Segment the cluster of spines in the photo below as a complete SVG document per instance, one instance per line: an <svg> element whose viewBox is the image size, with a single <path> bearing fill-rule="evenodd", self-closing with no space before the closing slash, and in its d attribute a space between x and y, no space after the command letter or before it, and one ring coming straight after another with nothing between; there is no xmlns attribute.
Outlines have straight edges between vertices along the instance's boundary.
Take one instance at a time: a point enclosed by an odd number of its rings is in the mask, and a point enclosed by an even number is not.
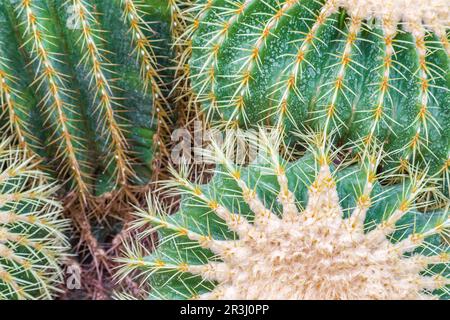
<svg viewBox="0 0 450 320"><path fill-rule="evenodd" d="M28 122L18 115L27 111L25 104L25 101L21 101L16 91L12 86L17 80L13 75L8 65L8 61L0 56L0 105L4 107L3 112L7 114L10 121L6 124L7 128L4 129L14 133L17 137L19 146L26 150L32 150L28 146L28 142L31 135L27 129L29 129ZM5 45L0 41L0 46Z"/></svg>
<svg viewBox="0 0 450 320"><path fill-rule="evenodd" d="M432 108L431 103L433 99L439 104L430 89L431 87L444 89L435 84L436 79L445 79L445 74L448 74L448 70L446 70L440 66L429 63L426 59L428 55L433 54L430 52L436 50L433 46L435 42L431 34L431 40L427 39L427 31L424 26L415 24L409 24L408 28L412 31L413 40L415 43L418 59L418 68L414 73L420 88L419 99L419 104L416 116L411 124L412 128L415 132L411 140L406 143L406 152L402 156L408 161L415 163L417 153L421 154L422 158L427 156L420 153L424 152L433 158L433 152L429 149L430 139L429 141L430 130L435 129L436 133L446 129L441 127L433 115L430 110ZM444 112L445 105L436 107Z"/></svg>
<svg viewBox="0 0 450 320"><path fill-rule="evenodd" d="M241 18L245 9L253 2L250 0L245 1L232 2L222 8L222 15L216 17L218 21L206 22L201 22L213 7L213 1L209 1L199 2L196 6L192 8L192 22L190 27L187 32L192 37L202 24L213 29L211 38L205 44L200 47L193 48L202 50L205 54L190 62L191 64L201 60L202 66L195 70L195 75L192 76L194 81L193 88L197 93L199 102L209 105L213 111L218 109L218 103L215 91L216 79L216 71L219 65L218 56L218 51L227 37L230 27ZM245 112L245 108L242 92L246 92L248 83L250 79L248 72L242 72L244 75L242 80L232 99L236 113ZM258 47L252 50L248 50L250 55L246 62L252 65L258 62ZM262 34L259 38L260 45L267 35ZM231 121L240 115L230 116ZM208 112L208 120L211 116ZM245 61L242 65L245 67Z"/></svg>
<svg viewBox="0 0 450 320"><path fill-rule="evenodd" d="M0 183L0 196L1 200L0 215L0 299L51 299L54 295L59 284L63 279L61 268L68 246L65 233L68 229L68 221L62 218L62 205L53 197L58 189L55 185L48 182L48 177L37 169L24 150L10 146L11 140L4 137L0 145L0 160L1 164Z"/></svg>
<svg viewBox="0 0 450 320"><path fill-rule="evenodd" d="M330 168L340 151L323 149L323 137L308 141L314 143L309 149L314 160L302 164L305 174L294 178L289 163L280 156L279 149L281 142L279 136L270 136L263 133L258 136L261 140L249 139L263 149L263 162L249 166L266 176L276 177L276 186L245 174L246 169L230 160L230 148L233 139L229 139L222 145L213 142L213 148L204 152L219 166L216 170L216 179L232 180L236 189L228 189L231 185L218 181L217 187L213 182L206 186L191 182L187 177L188 170L173 171L174 179L168 183L183 200L178 213L174 216L167 216L159 204L150 199L148 209L139 211L133 227L142 231L139 236L147 237L157 230L161 237L156 252L151 254L135 245L127 246L126 257L120 260L123 265L118 277L128 275L137 270L144 273L139 275L154 286L149 295L154 298L182 298L186 299L209 298L221 298L220 292L212 289L226 279L232 271L233 254L240 254L239 240L249 235L253 226L263 227L291 221L303 215L322 215L321 211L329 205L335 205L336 197L344 208L348 197L354 197L354 204L347 210L353 212L348 218L348 225L355 230L363 230L377 243L392 238L397 252L410 252L415 248L429 252L423 256L419 254L413 257L419 271L425 270L422 286L431 292L439 289L443 297L449 295L448 287L449 281L446 267L432 272L431 265L448 264L448 244L426 241L436 235L443 239L447 237L450 224L447 211L435 214L415 213L426 223L404 222L405 217L424 208L424 204L416 201L419 195L427 189L427 176L417 172L406 176L399 190L390 189L373 191L380 186L378 181L384 177L377 176L377 169L385 156L381 149L373 148L371 153L365 148L362 162L363 182L353 185L353 194L339 195L333 191L339 183L352 174L352 170L339 174L353 161L343 163L331 173ZM393 207L386 206L382 215L369 223L368 214L370 209L388 200L395 192L397 198ZM301 203L292 190L299 186L291 184L293 179L308 188L308 198L318 202ZM230 209L228 197L240 198L253 214L248 216L242 204ZM199 213L196 208L203 208ZM271 203L275 199L278 204ZM160 278L156 275L166 275Z"/></svg>
<svg viewBox="0 0 450 320"><path fill-rule="evenodd" d="M191 88L190 79L190 68L188 62L191 55L192 47L192 41L190 37L192 32L190 27L194 13L195 1L189 0L169 0L168 4L171 15L171 27L173 43L172 44L174 72L174 80L171 91L169 95L171 101L174 105L177 115L177 123L180 125L187 125L200 116L200 114L196 97Z"/></svg>

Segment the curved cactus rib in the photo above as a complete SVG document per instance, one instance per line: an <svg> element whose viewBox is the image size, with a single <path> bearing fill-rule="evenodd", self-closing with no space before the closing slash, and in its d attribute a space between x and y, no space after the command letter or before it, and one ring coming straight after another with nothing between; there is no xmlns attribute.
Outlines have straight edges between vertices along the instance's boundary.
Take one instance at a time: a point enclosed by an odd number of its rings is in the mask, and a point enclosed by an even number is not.
<svg viewBox="0 0 450 320"><path fill-rule="evenodd" d="M412 32L417 54L417 70L414 70L414 75L419 86L418 104L416 114L413 120L406 130L410 129L415 132L405 145L405 153L401 156L405 159L411 159L414 164L418 156L425 159L425 153L431 157L437 157L430 148L431 147L429 134L430 130L434 129L435 135L438 136L443 129L430 110L433 107L438 110L437 114L446 114L445 105L434 97L434 93L440 94L430 87L433 87L438 90L448 91L445 87L441 87L431 83L436 83L437 78L442 77L439 73L446 72L442 69L434 70L431 63L427 57L430 57L430 50L432 50L433 44L426 44L426 30L423 28L418 28Z"/></svg>
<svg viewBox="0 0 450 320"><path fill-rule="evenodd" d="M160 152L164 153L164 137L167 133L167 127L169 120L166 115L167 109L165 98L167 91L162 81L171 76L168 69L168 65L170 57L169 46L170 18L165 2L158 1L150 3L138 1L133 1L136 17L130 20L129 16L125 17L124 12L131 9L120 1L95 1L97 10L102 13L99 17L102 28L109 31L105 36L107 49L112 52L111 59L114 65L114 71L121 76L117 85L127 89L118 93L126 102L121 114L127 122L128 130L127 136L130 142L130 154L137 163L133 167L136 173L133 181L141 183L150 177L147 167L154 167L154 160L162 160L157 157ZM158 68L158 75L150 73L143 74L143 60L136 54L143 55L138 49L146 48L144 62L148 66L150 53L154 52L156 65L152 68ZM157 153L153 154L148 151L148 146L140 143L147 140L153 145ZM148 106L148 100L154 102L151 112L142 113ZM151 75L154 83L149 83L148 92L144 90L145 84ZM136 33L145 35L147 40L138 41ZM150 21L158 21L155 25Z"/></svg>
<svg viewBox="0 0 450 320"><path fill-rule="evenodd" d="M189 64L193 89L210 119L217 124L249 127L255 123L266 123L290 131L297 129L317 129L337 135L337 143L364 141L368 146L375 140L388 142L388 149L397 151L395 166L402 169L407 162L431 166L430 175L441 171L449 157L449 138L445 129L449 127L449 85L448 16L440 0L435 0L428 6L417 0L404 10L407 2L383 1L387 9L383 11L371 1L297 0L271 1L249 0L215 1L196 1L184 11L191 21L186 32L192 34L192 54ZM417 9L415 13L410 10L411 6Z"/></svg>
<svg viewBox="0 0 450 320"><path fill-rule="evenodd" d="M26 46L30 47L31 62L37 66L33 84L42 92L41 102L46 114L46 123L53 129L50 138L54 144L58 144L55 158L62 161L61 167L62 171L74 177L79 192L84 196L88 191L88 186L85 181L86 173L82 171L82 165L78 154L85 149L82 139L76 135L77 128L70 114L75 113L76 104L70 91L66 89L67 79L64 73L60 69L62 62L58 56L51 48L56 49L55 40L58 36L51 33L53 26L44 26L44 22L49 22L48 10L43 3L29 0L20 2L17 6L16 10L22 26Z"/></svg>
<svg viewBox="0 0 450 320"><path fill-rule="evenodd" d="M378 46L385 54L382 58L382 65L378 64L371 66L377 74L375 79L371 79L370 86L376 88L370 97L373 97L374 103L370 103L370 109L360 110L360 116L356 115L354 124L349 131L353 138L359 137L358 129L361 124L368 123L367 131L361 135L366 143L370 144L378 137L385 139L391 135L395 134L394 125L398 125L390 115L393 109L392 100L390 97L390 90L396 90L392 84L393 78L392 70L398 70L392 57L396 55L393 43L393 35L387 34L384 36L378 32L374 32L373 35ZM383 128L388 128L388 132L383 135Z"/></svg>
<svg viewBox="0 0 450 320"><path fill-rule="evenodd" d="M352 65L352 57L355 49L355 42L358 38L362 25L362 21L356 17L352 18L346 31L344 31L344 37L343 41L344 45L341 52L336 55L331 53L330 55L335 57L337 61L333 64L326 67L326 69L330 69L337 68L336 73L330 81L323 84L319 87L321 91L326 90L317 100L317 106L325 109L312 112L320 114L315 116L311 120L311 121L324 119L322 126L324 132L328 132L333 125L334 128L341 127L347 129L347 126L339 113L347 110L338 110L338 100L345 100L344 104L350 105L356 94L349 86L347 78L349 73L349 69L354 70L357 75L361 75ZM325 98L326 100L322 102Z"/></svg>
<svg viewBox="0 0 450 320"><path fill-rule="evenodd" d="M145 183L158 173L157 163L162 157L160 152L166 152L164 138L168 136L170 119L168 113L169 104L166 98L169 89L164 83L170 75L169 66L170 18L165 3L127 0L113 1L59 0L55 1L39 0L1 1L0 23L3 31L0 37L1 103L4 111L2 121L7 121L21 143L34 154L65 183L69 191L75 191L83 198L104 194L118 187Z"/></svg>
<svg viewBox="0 0 450 320"><path fill-rule="evenodd" d="M104 40L101 35L103 31L99 29L98 23L93 15L91 6L84 1L80 0L72 0L70 3L74 9L74 13L76 14L75 23L79 25L81 29L73 28L72 32L77 33L78 40L75 42L82 58L80 62L89 70L91 79L90 80L91 88L95 93L95 99L97 106L93 109L99 120L97 127L100 136L104 139L108 149L106 163L107 163L106 170L112 165L117 184L126 185L128 178L132 172L126 152L127 150L127 142L124 135L122 126L117 122L116 107L119 104L113 92L114 84L110 76L111 72L108 68L109 63L104 54L106 49L101 48L101 44ZM69 2L65 3L68 7Z"/></svg>
<svg viewBox="0 0 450 320"><path fill-rule="evenodd" d="M134 2L131 0L121 0L123 11L123 19L129 26L129 30L132 34L132 39L134 48L134 52L141 65L141 76L144 81L144 87L146 91L150 88L155 86L158 90L157 94L161 94L156 84L162 82L157 72L158 67L158 63L155 56L155 52L153 48L153 41L147 38L144 31L154 33L149 24L141 17L146 13L139 7L145 4L138 2Z"/></svg>
<svg viewBox="0 0 450 320"><path fill-rule="evenodd" d="M307 53L311 50L318 50L314 41L321 41L318 35L321 28L332 13L330 6L325 6L317 13L311 8L304 6L302 14L308 15L303 19L310 20L315 20L311 27L304 31L297 32L301 38L294 41L300 43L295 54L288 55L293 58L291 63L284 69L280 78L280 82L274 84L274 91L270 92L270 96L277 94L278 90L282 92L278 99L274 99L274 104L273 111L267 115L267 119L277 118L276 125L280 129L286 122L286 116L289 121L294 121L289 105L291 95L295 94L295 99L304 103L304 99L296 84L297 80L301 75L305 66L310 64L306 57Z"/></svg>
<svg viewBox="0 0 450 320"><path fill-rule="evenodd" d="M12 86L20 79L15 79L11 72L10 68L8 66L8 62L4 57L0 57L0 103L3 108L8 114L10 121L11 132L16 132L20 147L26 150L31 150L31 148L27 147L28 143L33 140L31 133L27 131L30 127L26 121L19 116L27 109L20 100L20 95ZM0 47L3 46L0 41Z"/></svg>
<svg viewBox="0 0 450 320"><path fill-rule="evenodd" d="M139 269L151 285L150 298L165 299L388 299L404 297L412 299L450 298L449 245L446 239L450 225L448 210L422 213L418 211L423 204L416 201L421 193L427 190L428 177L412 169L399 185L382 186L379 181L387 177L377 175L377 168L384 159L383 151L365 149L361 164L342 163L335 168L332 150L324 149L321 136L308 148L309 152L296 162L286 162L278 151L281 141L280 136L260 132L258 136L250 136L250 144L262 152L247 166L243 167L231 162L228 152L233 149L232 139L221 146L215 142L204 154L218 165L214 178L206 185L198 185L190 181L181 173L174 171L174 179L168 184L183 196L179 211L174 215L165 215L164 210L150 200L149 209L138 212L135 228L151 227L143 232L144 237L157 230L160 239L158 247L153 253L143 256L139 249L128 247L127 256L122 259L122 274Z"/></svg>
<svg viewBox="0 0 450 320"><path fill-rule="evenodd" d="M158 57L156 51L162 39L149 39L146 33L155 34L149 22L145 20L146 12L145 8L146 6L145 2L128 0L121 0L123 11L123 18L125 22L129 27L129 30L132 35L132 44L134 48L133 52L136 56L141 66L141 77L144 82L144 91L148 91L149 87L153 93L153 103L157 118L158 124L158 136L161 136L160 130L166 131L166 133L170 131L168 124L168 115L167 110L168 102L163 91L166 85L160 73L162 67L158 61ZM163 152L168 152L159 140L159 146Z"/></svg>

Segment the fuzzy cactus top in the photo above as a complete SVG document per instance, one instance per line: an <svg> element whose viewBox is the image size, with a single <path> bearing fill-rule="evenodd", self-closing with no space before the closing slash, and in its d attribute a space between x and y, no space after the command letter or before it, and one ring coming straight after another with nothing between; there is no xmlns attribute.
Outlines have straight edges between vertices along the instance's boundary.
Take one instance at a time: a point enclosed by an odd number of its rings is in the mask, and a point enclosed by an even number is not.
<svg viewBox="0 0 450 320"><path fill-rule="evenodd" d="M343 161L337 166L332 163L337 159L334 152L323 148L323 143L314 144L304 156L295 162L287 162L279 154L280 137L262 134L257 138L250 138L250 147L263 149L261 154L248 166L238 165L231 160L231 139L225 139L224 148L215 143L212 151L205 151L217 165L214 178L206 186L190 182L184 174L176 173L172 185L182 197L179 211L174 216L166 216L158 204L150 204L149 210L139 212L135 227L140 228L150 225L149 229L141 234L145 236L158 229L159 244L154 253L145 253L135 246L129 248L127 257L122 259L124 275L138 268L151 286L150 297L160 299L413 299L449 299L449 226L448 209L437 211L424 210L425 202L418 200L427 187L427 177L418 173L403 177L399 184L387 185L384 176L377 175L376 169L383 158L381 151L365 152L360 166Z"/></svg>

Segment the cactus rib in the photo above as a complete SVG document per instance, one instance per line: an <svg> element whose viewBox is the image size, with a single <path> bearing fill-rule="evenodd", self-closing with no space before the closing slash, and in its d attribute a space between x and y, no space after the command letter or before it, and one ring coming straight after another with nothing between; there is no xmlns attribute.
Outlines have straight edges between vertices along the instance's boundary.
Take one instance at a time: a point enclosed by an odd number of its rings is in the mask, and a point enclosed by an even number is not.
<svg viewBox="0 0 450 320"><path fill-rule="evenodd" d="M118 188L136 184L145 184L154 174L155 161L160 161L160 152L165 150L164 138L168 135L169 111L170 106L166 99L168 92L170 53L170 18L166 13L165 5L159 2L135 0L106 1L66 0L9 0L0 2L0 23L3 31L0 35L0 53L1 101L4 112L1 121L10 123L9 128L17 137L20 143L33 155L37 156L46 169L56 175L70 192L76 192L83 199L103 194Z"/></svg>
<svg viewBox="0 0 450 320"><path fill-rule="evenodd" d="M71 98L69 91L65 87L64 72L58 70L56 64L60 61L55 53L50 49L53 45L52 40L58 36L50 34L51 31L42 24L48 18L43 15L48 12L45 7L39 5L37 1L22 1L17 7L17 14L22 19L23 33L26 40L25 45L29 45L30 49L32 62L37 65L35 77L34 81L31 85L35 85L40 89L46 89L41 101L47 112L46 121L52 128L52 134L51 138L55 138L54 143L62 142L57 148L56 159L62 159L61 163L65 166L62 170L70 173L76 181L80 192L84 194L87 190L80 163L77 155L78 151L77 145L82 142L71 133L76 130L67 114L67 110L73 110L76 102L70 102ZM63 161L67 158L67 162Z"/></svg>

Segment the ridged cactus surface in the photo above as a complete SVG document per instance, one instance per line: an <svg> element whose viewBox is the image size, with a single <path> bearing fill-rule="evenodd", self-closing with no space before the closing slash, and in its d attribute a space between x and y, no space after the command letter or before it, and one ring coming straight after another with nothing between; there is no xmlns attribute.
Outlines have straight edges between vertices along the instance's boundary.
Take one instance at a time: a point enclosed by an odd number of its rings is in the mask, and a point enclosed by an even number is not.
<svg viewBox="0 0 450 320"><path fill-rule="evenodd" d="M167 76L165 69L170 58L170 13L164 1L108 0L0 0L0 94L7 121L19 139L22 146L38 155L44 162L66 185L69 191L74 190L83 195L99 195L120 186L148 181L159 144L162 147L161 136L166 124L166 102L163 98Z"/></svg>
<svg viewBox="0 0 450 320"><path fill-rule="evenodd" d="M257 123L281 126L287 130L308 128L337 133L337 142L362 140L369 144L376 139L387 143L388 151L396 151L395 166L402 167L408 162L429 165L431 174L449 175L450 137L450 48L448 35L450 23L448 0L423 1L383 0L379 1L363 0L230 0L198 0L185 12L191 14L192 54L189 64L193 89L211 118L230 125L247 126Z"/></svg>
<svg viewBox="0 0 450 320"><path fill-rule="evenodd" d="M213 150L204 152L217 166L213 180L204 186L190 182L183 173L176 173L171 186L175 186L182 197L179 212L168 217L157 203L150 204L150 209L139 212L135 227L140 230L147 225L154 226L141 233L144 238L157 229L160 241L155 252L146 255L134 246L129 247L128 257L122 259L124 275L138 269L151 285L150 298L159 299L417 299L450 299L449 246L448 240L450 223L447 210L422 212L424 203L416 200L426 188L426 177L417 173L404 176L401 183L393 185L382 183L387 177L377 175L376 169L384 157L381 150L366 151L360 162L344 160L333 151L324 149L321 138L298 161L288 162L278 152L281 139L277 135L262 133L257 138L250 136L251 147L262 152L249 166L236 165L231 159L233 139L225 140L224 147L215 143Z"/></svg>
<svg viewBox="0 0 450 320"><path fill-rule="evenodd" d="M57 190L54 185L48 182L48 177L43 173L39 171L23 150L9 146L9 139L1 139L0 148L0 300L23 299L51 299L54 295L57 287L63 279L62 272L60 265L66 254L68 245L65 233L68 229L68 221L62 218L62 206L54 197Z"/></svg>

